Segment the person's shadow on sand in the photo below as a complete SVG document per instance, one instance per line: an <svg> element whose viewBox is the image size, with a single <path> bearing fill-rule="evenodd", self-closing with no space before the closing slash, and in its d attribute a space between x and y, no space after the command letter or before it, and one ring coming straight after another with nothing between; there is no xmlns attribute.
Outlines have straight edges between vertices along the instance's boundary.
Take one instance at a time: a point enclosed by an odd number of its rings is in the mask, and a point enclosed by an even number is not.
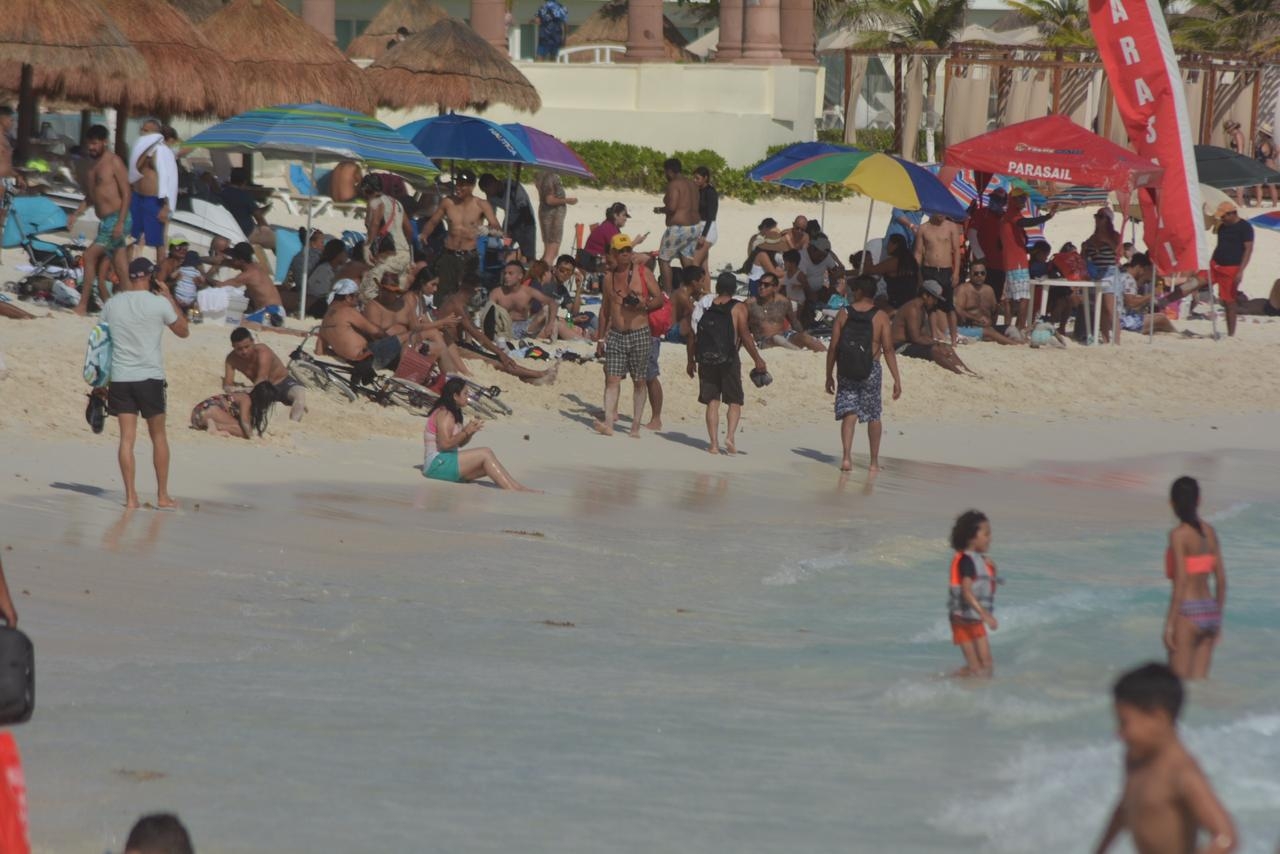
<svg viewBox="0 0 1280 854"><path fill-rule="evenodd" d="M792 453L813 461L826 464L833 464L838 462L838 459L834 456L818 450L810 448L793 448Z"/></svg>
<svg viewBox="0 0 1280 854"><path fill-rule="evenodd" d="M79 483L54 482L49 485L50 488L69 491L93 497L100 497L106 494L107 490L101 487Z"/></svg>

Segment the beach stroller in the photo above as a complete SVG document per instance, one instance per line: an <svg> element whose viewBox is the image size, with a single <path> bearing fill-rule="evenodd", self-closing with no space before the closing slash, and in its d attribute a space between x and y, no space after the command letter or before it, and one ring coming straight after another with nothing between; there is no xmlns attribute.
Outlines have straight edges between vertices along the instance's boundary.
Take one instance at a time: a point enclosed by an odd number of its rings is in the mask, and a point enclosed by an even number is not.
<svg viewBox="0 0 1280 854"><path fill-rule="evenodd" d="M19 281L6 283L6 289L16 293L20 298L50 300L73 306L78 302L78 283L82 275L80 260L68 246L40 239L39 235L66 229L67 215L57 204L43 196L14 197L5 225L2 244L5 248L22 247L29 262L18 269L27 274Z"/></svg>

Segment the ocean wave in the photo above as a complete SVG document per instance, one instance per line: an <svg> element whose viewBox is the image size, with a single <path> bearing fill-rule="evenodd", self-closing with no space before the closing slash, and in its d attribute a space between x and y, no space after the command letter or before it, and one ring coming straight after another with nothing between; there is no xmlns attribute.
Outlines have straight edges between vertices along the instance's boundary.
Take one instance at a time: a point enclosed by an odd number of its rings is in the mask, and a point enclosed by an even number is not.
<svg viewBox="0 0 1280 854"><path fill-rule="evenodd" d="M1101 614L1114 614L1123 612L1134 595L1111 590L1096 590L1070 592L1037 602L1001 607L997 601L996 615L999 622L998 636L1002 638L1046 625L1065 623ZM927 629L914 635L909 642L918 644L950 641L951 634L949 619L945 617L936 621Z"/></svg>
<svg viewBox="0 0 1280 854"><path fill-rule="evenodd" d="M781 567L774 573L763 578L762 583L768 586L778 586L793 585L827 571L851 565L849 554L843 550L836 553L798 561Z"/></svg>
<svg viewBox="0 0 1280 854"><path fill-rule="evenodd" d="M1236 502L1221 510L1214 513L1210 514L1205 517L1210 523L1217 524L1235 517L1243 513L1254 506L1251 502Z"/></svg>
<svg viewBox="0 0 1280 854"><path fill-rule="evenodd" d="M1092 697L1079 702L1060 700L1048 701L1012 696L995 683L988 685L951 679L939 678L929 682L905 681L891 687L880 697L883 704L902 710L937 708L960 714L969 713L980 716L989 723L1005 726L1018 726L1059 722L1093 713L1106 704L1106 697Z"/></svg>

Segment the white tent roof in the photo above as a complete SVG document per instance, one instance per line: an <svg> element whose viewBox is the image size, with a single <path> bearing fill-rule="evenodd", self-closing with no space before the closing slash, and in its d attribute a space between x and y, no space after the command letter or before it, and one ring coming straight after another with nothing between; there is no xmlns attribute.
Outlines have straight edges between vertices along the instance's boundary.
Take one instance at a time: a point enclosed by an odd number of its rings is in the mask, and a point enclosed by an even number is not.
<svg viewBox="0 0 1280 854"><path fill-rule="evenodd" d="M691 42L687 44L685 49L694 55L704 60L717 48L719 37L719 27L713 29Z"/></svg>

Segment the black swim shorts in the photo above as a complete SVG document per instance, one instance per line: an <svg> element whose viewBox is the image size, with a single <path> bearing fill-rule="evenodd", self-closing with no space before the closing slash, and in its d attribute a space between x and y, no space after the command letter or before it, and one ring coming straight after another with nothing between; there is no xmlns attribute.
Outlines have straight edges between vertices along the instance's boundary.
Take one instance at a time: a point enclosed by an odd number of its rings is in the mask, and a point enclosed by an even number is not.
<svg viewBox="0 0 1280 854"><path fill-rule="evenodd" d="M125 414L140 415L146 419L165 414L167 398L166 390L167 384L164 379L148 379L139 381L111 382L108 387L107 398L108 411L115 415Z"/></svg>

